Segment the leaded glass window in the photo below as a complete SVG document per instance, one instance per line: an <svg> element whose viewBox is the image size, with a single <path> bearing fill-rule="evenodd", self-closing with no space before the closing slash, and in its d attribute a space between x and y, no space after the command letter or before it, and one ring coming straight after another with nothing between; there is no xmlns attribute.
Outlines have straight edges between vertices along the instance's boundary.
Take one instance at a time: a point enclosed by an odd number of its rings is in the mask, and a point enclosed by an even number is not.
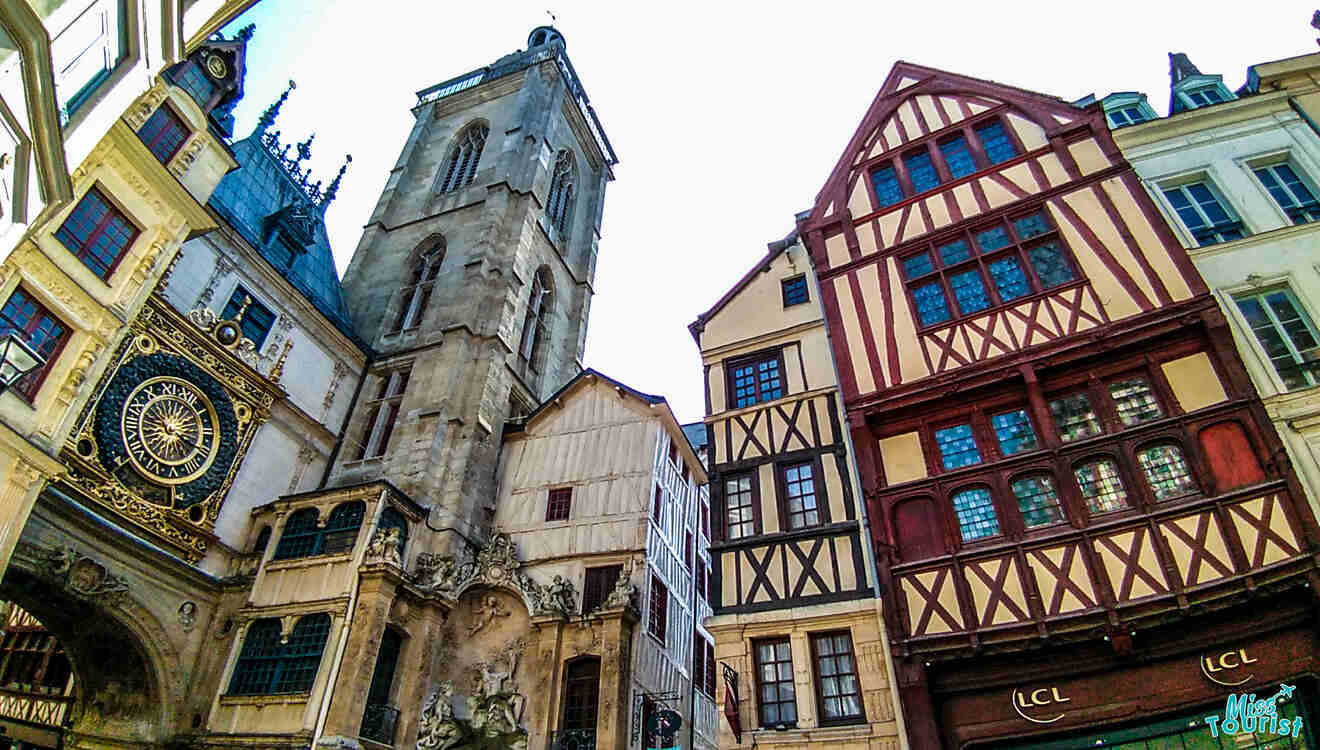
<svg viewBox="0 0 1320 750"><path fill-rule="evenodd" d="M1138 460L1157 501L1161 501L1178 497L1196 491L1197 487L1180 448L1173 444L1160 444L1145 448L1138 452Z"/></svg>
<svg viewBox="0 0 1320 750"><path fill-rule="evenodd" d="M940 451L944 469L951 470L980 463L982 459L976 444L971 427L967 424L963 424L940 429L935 432L936 441Z"/></svg>
<svg viewBox="0 0 1320 750"><path fill-rule="evenodd" d="M995 226L976 233L976 242L982 253L989 253L1006 247L1013 242L1006 229L1001 226Z"/></svg>
<svg viewBox="0 0 1320 750"><path fill-rule="evenodd" d="M1000 535L1000 527L989 489L982 487L963 490L952 495L952 503L958 520L961 537L964 542L971 542Z"/></svg>
<svg viewBox="0 0 1320 750"><path fill-rule="evenodd" d="M1053 231L1053 228L1040 211L1011 221L1019 238L1025 240Z"/></svg>
<svg viewBox="0 0 1320 750"><path fill-rule="evenodd" d="M779 354L775 353L768 356L736 363L730 367L730 377L734 409L780 398L784 395L784 388Z"/></svg>
<svg viewBox="0 0 1320 750"><path fill-rule="evenodd" d="M1015 145L1006 132L1001 122L997 120L991 120L976 127L975 131L982 144L987 157L992 165L1001 163L1016 157L1018 153Z"/></svg>
<svg viewBox="0 0 1320 750"><path fill-rule="evenodd" d="M991 307L991 303L983 283L979 270L973 269L952 275L949 280L960 312L965 316Z"/></svg>
<svg viewBox="0 0 1320 750"><path fill-rule="evenodd" d="M139 129L138 135L151 153L163 164L167 164L178 151L190 134L189 130L179 117L168 106L162 104Z"/></svg>
<svg viewBox="0 0 1320 750"><path fill-rule="evenodd" d="M1049 407L1062 441L1069 442L1100 434L1103 430L1099 418L1091 404L1089 396L1085 393L1076 393L1049 401Z"/></svg>
<svg viewBox="0 0 1320 750"><path fill-rule="evenodd" d="M928 326L947 321L952 318L941 284L937 281L914 288L913 295L921 325Z"/></svg>
<svg viewBox="0 0 1320 750"><path fill-rule="evenodd" d="M904 273L908 279L914 279L933 272L934 268L929 253L924 252L917 255L911 256L903 260Z"/></svg>
<svg viewBox="0 0 1320 750"><path fill-rule="evenodd" d="M477 122L466 129L458 138L444 166L441 180L437 189L437 193L445 193L470 184L474 179L489 131L488 126Z"/></svg>
<svg viewBox="0 0 1320 750"><path fill-rule="evenodd" d="M904 199L903 193L895 171L893 167L887 165L876 169L872 173L872 180L877 198L881 208L896 204Z"/></svg>
<svg viewBox="0 0 1320 750"><path fill-rule="evenodd" d="M948 168L953 178L957 179L971 174L977 171L977 167L964 137L958 136L940 143L939 147Z"/></svg>
<svg viewBox="0 0 1320 750"><path fill-rule="evenodd" d="M1022 409L992 416L991 422L1000 446L1001 453L1005 456L1037 449L1039 445L1031 422L1026 411Z"/></svg>
<svg viewBox="0 0 1320 750"><path fill-rule="evenodd" d="M1018 479L1010 483L1026 528L1032 529L1063 522L1066 519L1051 476L1041 474Z"/></svg>
<svg viewBox="0 0 1320 750"><path fill-rule="evenodd" d="M273 679L278 671L281 652L281 625L279 619L264 619L253 622L248 628L239 657L235 665L228 693L233 695L271 694L273 685Z"/></svg>
<svg viewBox="0 0 1320 750"><path fill-rule="evenodd" d="M1291 390L1320 384L1320 337L1314 325L1290 290L1286 289L1275 289L1238 297L1235 301L1257 340L1287 389Z"/></svg>
<svg viewBox="0 0 1320 750"><path fill-rule="evenodd" d="M1017 256L1011 255L992 262L988 265L991 277L1002 301L1007 302L1029 294L1031 290L1027 277Z"/></svg>
<svg viewBox="0 0 1320 750"><path fill-rule="evenodd" d="M946 266L951 266L971 258L972 254L966 241L961 239L938 246L937 250L942 264ZM922 255L926 258L929 266L929 257Z"/></svg>
<svg viewBox="0 0 1320 750"><path fill-rule="evenodd" d="M1048 289L1066 283L1075 279L1075 275L1060 246L1057 241L1049 241L1029 248L1027 254L1043 288Z"/></svg>
<svg viewBox="0 0 1320 750"><path fill-rule="evenodd" d="M278 619L257 620L249 627L230 682L229 695L259 695L301 693L309 692L317 673L330 625L330 616L324 613L303 615L297 622L285 643L281 643L281 625Z"/></svg>
<svg viewBox="0 0 1320 750"><path fill-rule="evenodd" d="M940 183L940 179L928 150L924 149L908 154L904 157L904 165L916 193L921 193L936 188Z"/></svg>
<svg viewBox="0 0 1320 750"><path fill-rule="evenodd" d="M273 559L280 560L311 556L319 554L321 538L320 530L317 525L318 513L315 508L303 508L291 514L284 525Z"/></svg>
<svg viewBox="0 0 1320 750"><path fill-rule="evenodd" d="M1116 463L1108 459L1099 459L1077 466L1074 471L1075 477L1083 499L1092 514L1101 514L1124 509L1130 506Z"/></svg>
<svg viewBox="0 0 1320 750"><path fill-rule="evenodd" d="M1135 377L1108 384L1108 389L1121 422L1126 426L1132 426L1162 417L1163 413L1159 403L1147 379L1143 377Z"/></svg>
<svg viewBox="0 0 1320 750"><path fill-rule="evenodd" d="M1283 162L1254 169L1254 173L1294 224L1303 224L1320 218L1320 204L1311 188L1304 182L1290 163Z"/></svg>
<svg viewBox="0 0 1320 750"><path fill-rule="evenodd" d="M303 616L294 627L281 653L280 672L275 680L272 693L300 693L310 691L318 669L330 625L330 618L328 614L321 613Z"/></svg>

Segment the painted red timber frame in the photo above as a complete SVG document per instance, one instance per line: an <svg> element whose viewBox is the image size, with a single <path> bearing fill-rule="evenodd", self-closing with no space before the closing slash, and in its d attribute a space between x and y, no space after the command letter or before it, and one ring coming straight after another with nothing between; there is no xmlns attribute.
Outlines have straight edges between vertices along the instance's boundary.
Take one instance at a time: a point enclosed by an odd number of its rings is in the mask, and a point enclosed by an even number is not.
<svg viewBox="0 0 1320 750"><path fill-rule="evenodd" d="M1245 686L1315 673L1317 641L1284 628L1315 628L1319 531L1278 439L1235 352L1227 325L1186 254L1113 142L1098 104L1079 109L1053 97L901 62L895 66L811 209L797 224L817 273L877 555L879 583L912 748L926 750L1000 742L1160 716L1223 698L1231 689L1198 677L1186 665L1239 646L1272 655ZM1049 144L1031 155L1055 153L1071 179L1030 197L1042 200L1110 179L1125 186L1191 291L1178 301L1157 279L1148 295L1078 216L1069 217L1118 284L1132 295L1139 312L1040 343L972 361L962 366L892 385L883 375L899 371L892 325L884 349L863 333L864 347L850 349L834 281L846 277L863 322L867 305L885 305L885 319L907 299L864 298L853 269L930 241L931 231L863 255L856 231L882 212L853 217L847 205L855 179L868 180L870 165L900 158L905 146L862 160L878 129L909 97L921 94L993 98L1043 127ZM1030 468L1049 470L1056 479L1068 522L1034 531L1008 523L996 539L963 545L947 499L951 485L981 479L1003 489L1008 478ZM1065 390L1134 368L1146 368L1165 413L1162 418L1130 428L1114 423L1111 409L1104 434L1062 445L1045 407L1045 391ZM970 405L999 402L1028 405L1043 448L1004 458L992 454L976 466L941 473L929 437L932 426L967 415ZM1082 455L1119 455L1134 508L1092 518L1069 481L1073 465ZM1221 491L1197 439L1202 428L1228 421L1238 424L1262 468L1263 480ZM1159 437L1180 444L1200 491L1161 503L1145 492L1132 453ZM1185 415L1163 381L1158 364L1186 352L1205 352L1226 394L1221 402ZM900 501L923 494L943 508L935 555L905 560L892 515ZM921 432L930 477L887 487L877 441L913 429ZM1013 709L1014 690L1059 687L1070 708L1059 720L1039 723ZM1259 554L1270 522L1258 514L1259 529L1240 521L1256 503L1282 515L1289 538L1268 558ZM1083 175L1067 145L1093 137L1110 165ZM933 594L923 602L899 584L925 574L928 587L950 586L950 613ZM1135 547L1120 549L1113 541L1135 539L1154 556L1142 582L1152 593L1134 596L1134 579L1142 575ZM1180 549L1181 559L1169 545L1174 525L1204 518ZM1041 590L1049 551L1064 554L1053 592ZM852 363L858 358L875 373L876 390L861 394ZM1212 576L1196 572L1211 564L1206 526L1225 536ZM1072 581L1087 586L1074 608L1060 606L1058 593ZM848 259L832 267L826 240L844 235ZM975 217L980 221L1022 209L1024 195ZM1135 244L1111 203L1100 202L1130 248ZM1014 611L1003 614L1010 579L1020 589ZM947 624L918 633L921 617L943 617ZM908 211L931 192L884 209ZM926 611L910 612L913 597ZM980 600L969 590L979 579Z"/></svg>

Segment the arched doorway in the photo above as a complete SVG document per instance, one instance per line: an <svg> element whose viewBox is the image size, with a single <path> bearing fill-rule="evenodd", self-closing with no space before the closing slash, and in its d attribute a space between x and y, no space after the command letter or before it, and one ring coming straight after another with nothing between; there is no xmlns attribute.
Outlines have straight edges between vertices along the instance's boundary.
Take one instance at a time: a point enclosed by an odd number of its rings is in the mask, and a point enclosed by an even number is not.
<svg viewBox="0 0 1320 750"><path fill-rule="evenodd" d="M56 750L63 746L64 722L69 719L74 697L74 683L71 666L60 641L35 617L17 605L0 601L0 738L0 746L8 750Z"/></svg>

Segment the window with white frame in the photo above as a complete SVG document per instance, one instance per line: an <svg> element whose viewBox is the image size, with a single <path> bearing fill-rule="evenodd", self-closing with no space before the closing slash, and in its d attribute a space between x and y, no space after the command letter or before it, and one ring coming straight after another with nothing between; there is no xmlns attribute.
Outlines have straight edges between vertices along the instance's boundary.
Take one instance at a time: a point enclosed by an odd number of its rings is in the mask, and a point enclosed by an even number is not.
<svg viewBox="0 0 1320 750"><path fill-rule="evenodd" d="M110 75L113 70L124 58L128 48L123 4L117 0L94 0L93 2L56 4L60 8L46 19L46 25L52 39L50 48L57 99L62 117L68 119Z"/></svg>
<svg viewBox="0 0 1320 750"><path fill-rule="evenodd" d="M1235 301L1253 334L1288 390L1293 390L1320 384L1320 334L1292 292L1284 287L1264 291L1238 295Z"/></svg>
<svg viewBox="0 0 1320 750"><path fill-rule="evenodd" d="M1112 128L1118 128L1146 121L1150 119L1142 109L1136 103L1129 105L1115 108L1106 112Z"/></svg>
<svg viewBox="0 0 1320 750"><path fill-rule="evenodd" d="M1209 181L1203 180L1162 187L1162 192L1199 246L1206 246L1240 239L1246 235L1241 221L1233 214Z"/></svg>
<svg viewBox="0 0 1320 750"><path fill-rule="evenodd" d="M1293 224L1305 224L1320 218L1320 202L1311 188L1302 178L1299 170L1290 162L1282 162L1253 168L1253 172L1273 198L1285 212Z"/></svg>
<svg viewBox="0 0 1320 750"><path fill-rule="evenodd" d="M1184 94L1196 107L1207 106L1223 102L1227 100L1220 91L1217 85L1212 85L1184 92Z"/></svg>

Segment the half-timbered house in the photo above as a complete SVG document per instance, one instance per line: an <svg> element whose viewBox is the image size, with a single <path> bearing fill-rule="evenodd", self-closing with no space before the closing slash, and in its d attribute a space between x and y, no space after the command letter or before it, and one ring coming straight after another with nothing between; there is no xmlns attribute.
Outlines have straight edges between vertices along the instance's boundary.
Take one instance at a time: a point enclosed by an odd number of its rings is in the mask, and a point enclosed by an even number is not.
<svg viewBox="0 0 1320 750"><path fill-rule="evenodd" d="M1050 747L1101 747L1129 742L1217 744L1203 721L1239 689L1266 695L1318 666L1313 620L1317 527L1232 344L1225 321L1178 240L1111 139L1100 104L1083 107L1022 89L901 62L894 67L812 207L797 223L817 275L870 521L904 714L914 749L1047 742Z"/></svg>
<svg viewBox="0 0 1320 750"><path fill-rule="evenodd" d="M899 741L891 676L887 671L885 635L876 606L872 560L847 444L837 384L815 280L803 247L795 235L769 245L767 254L690 328L700 347L704 364L713 528L711 598L714 615L706 625L715 638L714 655L720 663L720 747L771 741L789 748L804 748L814 741L828 740L852 748L891 747ZM713 663L708 666L707 691L715 686Z"/></svg>

